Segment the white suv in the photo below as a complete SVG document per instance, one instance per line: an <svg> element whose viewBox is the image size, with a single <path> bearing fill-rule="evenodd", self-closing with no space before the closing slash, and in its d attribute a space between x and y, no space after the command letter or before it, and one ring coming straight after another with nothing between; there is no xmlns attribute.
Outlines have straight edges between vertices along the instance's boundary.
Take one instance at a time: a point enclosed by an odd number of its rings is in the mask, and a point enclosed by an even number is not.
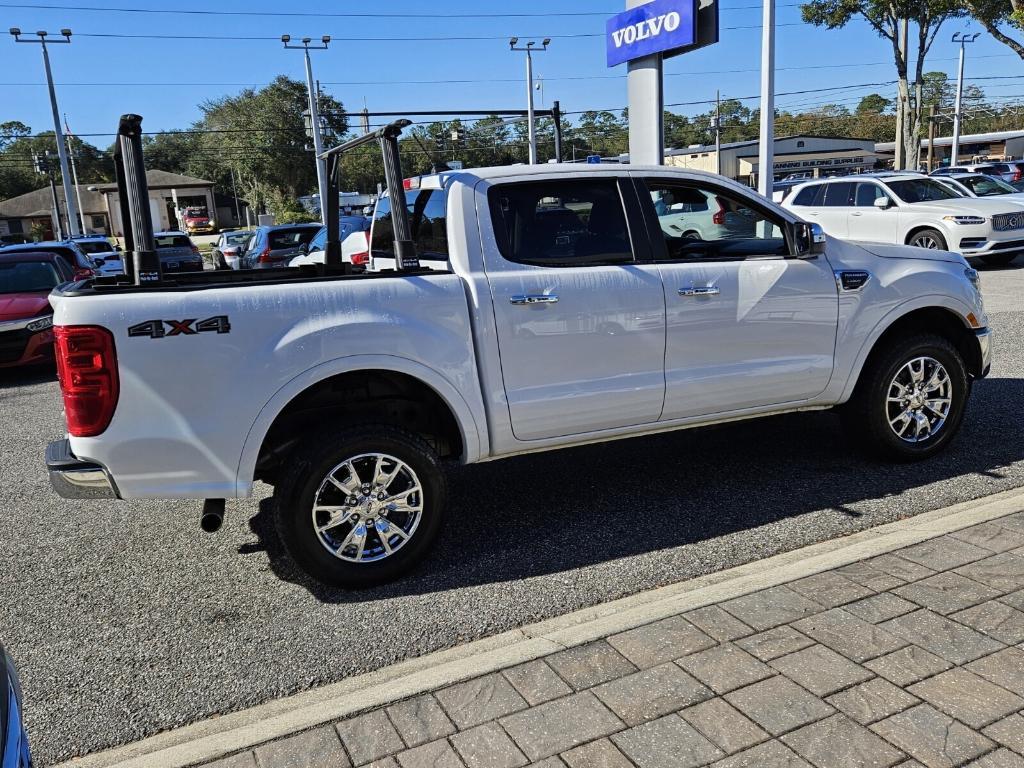
<svg viewBox="0 0 1024 768"><path fill-rule="evenodd" d="M978 258L989 265L1006 265L1024 250L1024 213L1019 205L997 199L963 197L935 179L916 174L878 173L821 180L800 185L783 201L783 206L810 222L818 222L827 233L836 237L858 241L906 244L918 247L953 251L967 258Z"/></svg>

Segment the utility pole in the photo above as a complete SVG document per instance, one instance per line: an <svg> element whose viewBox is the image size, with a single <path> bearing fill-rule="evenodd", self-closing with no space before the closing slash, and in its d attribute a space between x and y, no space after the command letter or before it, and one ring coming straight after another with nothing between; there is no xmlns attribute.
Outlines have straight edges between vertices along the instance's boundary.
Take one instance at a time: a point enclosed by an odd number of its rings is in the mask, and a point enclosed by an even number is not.
<svg viewBox="0 0 1024 768"><path fill-rule="evenodd" d="M326 50L331 39L328 35L322 36L320 45L310 46L311 38L301 38L301 45L290 45L291 36L286 34L281 36L281 40L286 49L296 49L304 51L309 107L309 113L310 125L306 127L311 130L315 158L322 223L326 224L327 194L328 194L326 161L323 157L323 144L318 106L318 95L314 85L311 62L309 51L321 49Z"/></svg>
<svg viewBox="0 0 1024 768"><path fill-rule="evenodd" d="M68 150L72 173L76 196L76 200L81 228L81 232L83 235L87 234L87 227L85 221L83 208L81 199L79 182L77 174L76 155L72 141L73 136L68 126L66 113L64 116L64 123L66 131L66 136L68 144Z"/></svg>
<svg viewBox="0 0 1024 768"><path fill-rule="evenodd" d="M927 160L927 169L930 174L934 169L934 148L936 128L935 124L936 120L935 112L936 108L933 102L929 107L929 142Z"/></svg>
<svg viewBox="0 0 1024 768"><path fill-rule="evenodd" d="M518 41L517 36L509 39L510 51L526 51L526 57L527 112L529 151L529 164L537 164L538 160L537 151L535 117L534 119L534 90L532 60L532 51L546 51L550 43L550 38L544 38L541 44L541 48L533 48L538 44L534 41L528 41L524 47L517 47Z"/></svg>
<svg viewBox="0 0 1024 768"><path fill-rule="evenodd" d="M239 203L235 178L235 174L233 166L229 166L229 169L231 177L232 189L236 218L236 222L239 226L241 223L241 219Z"/></svg>
<svg viewBox="0 0 1024 768"><path fill-rule="evenodd" d="M562 135L561 112L559 100L554 100L551 111L554 129L555 151L555 160L558 164L562 162Z"/></svg>
<svg viewBox="0 0 1024 768"><path fill-rule="evenodd" d="M21 39L21 29L11 27L9 31L17 43L37 43L41 45L45 71L47 79L58 155L60 163L66 210L68 215L68 225L72 238L80 235L77 212L71 188L71 175L69 171L67 151L61 126L47 47L47 31L39 31L33 34L39 39ZM54 39L48 42L54 43L69 44L72 33L70 29L64 28L59 33L65 38L61 40Z"/></svg>
<svg viewBox="0 0 1024 768"><path fill-rule="evenodd" d="M761 53L760 131L758 188L759 194L771 200L774 178L774 86L775 64L775 0L763 0L762 40Z"/></svg>
<svg viewBox="0 0 1024 768"><path fill-rule="evenodd" d="M953 124L953 134L950 161L951 166L957 165L959 161L959 151L962 117L962 99L965 56L965 45L976 41L980 33L970 35L962 33L955 33L952 37L952 41L960 44L957 90L955 101Z"/></svg>
<svg viewBox="0 0 1024 768"><path fill-rule="evenodd" d="M722 171L721 152L721 131L720 92L716 89L716 104L715 115L713 119L712 124L715 134L716 171L720 176Z"/></svg>
<svg viewBox="0 0 1024 768"><path fill-rule="evenodd" d="M60 240L64 239L64 233L62 225L59 203L52 168L48 154L33 154L33 167L36 173L47 175L51 192L52 218L55 226L54 233L55 239Z"/></svg>

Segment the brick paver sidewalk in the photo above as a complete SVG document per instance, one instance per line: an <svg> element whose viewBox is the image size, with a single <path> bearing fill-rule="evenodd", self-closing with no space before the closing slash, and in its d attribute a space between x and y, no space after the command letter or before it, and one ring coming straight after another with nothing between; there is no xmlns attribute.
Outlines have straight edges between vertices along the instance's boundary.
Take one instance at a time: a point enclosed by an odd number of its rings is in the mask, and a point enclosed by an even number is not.
<svg viewBox="0 0 1024 768"><path fill-rule="evenodd" d="M551 768L685 768L712 764L715 768L953 766L1024 768L1024 513L1018 513L868 560L679 615L306 732L209 764L209 768L275 768L368 765L384 768L511 768L536 764Z"/></svg>

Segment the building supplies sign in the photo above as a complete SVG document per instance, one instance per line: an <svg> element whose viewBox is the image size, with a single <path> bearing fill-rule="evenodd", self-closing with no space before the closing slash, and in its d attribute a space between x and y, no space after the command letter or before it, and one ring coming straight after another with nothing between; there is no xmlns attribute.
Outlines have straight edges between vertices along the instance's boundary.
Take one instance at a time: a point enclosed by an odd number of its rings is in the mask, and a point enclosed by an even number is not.
<svg viewBox="0 0 1024 768"><path fill-rule="evenodd" d="M606 34L607 66L612 67L624 62L658 53L663 53L690 46L696 42L695 7L693 0L652 0L652 1L617 15L607 21Z"/></svg>

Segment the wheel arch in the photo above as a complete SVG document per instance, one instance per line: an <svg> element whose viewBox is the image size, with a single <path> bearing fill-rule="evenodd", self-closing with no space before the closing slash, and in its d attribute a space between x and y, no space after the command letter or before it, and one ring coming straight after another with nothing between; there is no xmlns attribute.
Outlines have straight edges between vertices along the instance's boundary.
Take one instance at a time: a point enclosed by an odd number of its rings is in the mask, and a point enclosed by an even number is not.
<svg viewBox="0 0 1024 768"><path fill-rule="evenodd" d="M915 235L927 230L937 232L942 238L947 250L950 245L948 233L943 230L940 226L933 224L921 224L912 227L908 232L904 239L904 244L908 246Z"/></svg>
<svg viewBox="0 0 1024 768"><path fill-rule="evenodd" d="M965 318L968 310L933 303L898 307L879 322L870 338L863 347L840 401L844 402L851 396L863 373L873 358L891 339L920 332L934 333L948 339L956 348L963 358L969 374L976 377L982 375L982 364L981 351L973 330ZM923 302L935 297L922 297Z"/></svg>
<svg viewBox="0 0 1024 768"><path fill-rule="evenodd" d="M249 495L258 473L266 471L287 448L293 432L314 424L321 427L324 417L334 415L342 418L357 406L371 417L350 422L354 424L376 421L393 424L415 431L429 427L422 434L445 454L466 463L477 460L483 449L478 421L458 389L439 372L412 360L388 355L366 355L339 359L322 364L299 375L278 390L264 406L248 432L239 461L236 483L239 498ZM370 387L377 387L383 396L371 396Z"/></svg>

